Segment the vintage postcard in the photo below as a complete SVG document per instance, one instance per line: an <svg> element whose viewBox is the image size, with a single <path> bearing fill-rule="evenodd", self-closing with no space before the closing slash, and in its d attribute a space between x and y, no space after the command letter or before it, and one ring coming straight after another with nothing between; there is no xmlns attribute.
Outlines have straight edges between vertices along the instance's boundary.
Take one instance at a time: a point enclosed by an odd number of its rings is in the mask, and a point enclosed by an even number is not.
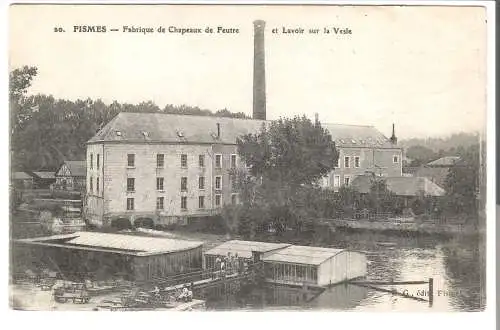
<svg viewBox="0 0 500 330"><path fill-rule="evenodd" d="M9 8L10 212L9 300L11 309L49 311L235 311L482 312L491 303L486 284L486 228L491 219L486 212L487 171L488 65L490 21L486 4L478 1L467 5L266 5L12 4Z"/></svg>

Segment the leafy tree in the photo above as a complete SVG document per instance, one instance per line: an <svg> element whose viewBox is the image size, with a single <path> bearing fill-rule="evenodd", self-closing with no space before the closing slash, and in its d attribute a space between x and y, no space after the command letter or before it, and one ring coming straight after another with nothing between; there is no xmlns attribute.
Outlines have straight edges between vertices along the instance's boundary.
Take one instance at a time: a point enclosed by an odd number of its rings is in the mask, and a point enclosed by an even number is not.
<svg viewBox="0 0 500 330"><path fill-rule="evenodd" d="M263 126L260 132L243 136L237 140L239 154L250 167L250 173L255 177L262 177L264 182L276 183L282 188L286 186L295 187L306 184L313 184L329 173L334 167L339 155L334 142L327 130L323 128L319 122L314 124L304 116L291 119L280 119L271 123L268 127Z"/></svg>
<svg viewBox="0 0 500 330"><path fill-rule="evenodd" d="M424 146L417 145L419 146L412 146L407 149L406 154L408 158L412 159L410 166L418 166L423 165L435 159L436 159L436 153L431 149Z"/></svg>

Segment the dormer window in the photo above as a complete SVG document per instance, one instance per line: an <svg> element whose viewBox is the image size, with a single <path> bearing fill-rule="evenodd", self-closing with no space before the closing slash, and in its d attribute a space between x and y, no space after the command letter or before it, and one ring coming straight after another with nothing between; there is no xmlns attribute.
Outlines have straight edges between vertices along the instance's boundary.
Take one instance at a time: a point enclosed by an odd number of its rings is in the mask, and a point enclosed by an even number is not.
<svg viewBox="0 0 500 330"><path fill-rule="evenodd" d="M123 135L122 134L121 131L116 131L116 135L119 136Z"/></svg>
<svg viewBox="0 0 500 330"><path fill-rule="evenodd" d="M178 137L183 138L181 137L185 137L184 136L183 132L179 130L178 132L177 130L177 133Z"/></svg>

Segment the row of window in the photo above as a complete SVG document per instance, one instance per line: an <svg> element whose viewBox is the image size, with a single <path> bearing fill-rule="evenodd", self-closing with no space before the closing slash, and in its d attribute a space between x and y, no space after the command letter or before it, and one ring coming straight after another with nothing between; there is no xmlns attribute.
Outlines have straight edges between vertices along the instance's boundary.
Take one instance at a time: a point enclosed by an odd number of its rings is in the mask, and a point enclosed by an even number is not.
<svg viewBox="0 0 500 330"><path fill-rule="evenodd" d="M344 168L350 168L351 163L351 156L344 156ZM359 168L360 166L360 157L358 156L353 156L352 158L354 158L354 166L355 168ZM399 162L399 158L398 155L394 155L393 158L393 163L397 163ZM337 160L336 168L340 168L340 156Z"/></svg>
<svg viewBox="0 0 500 330"><path fill-rule="evenodd" d="M127 178L127 192L135 192L135 178ZM164 177L156 177L156 190L160 191L164 191ZM222 176L215 176L215 190L222 190ZM181 191L187 191L188 183L188 177L181 177ZM198 187L201 191L205 189L205 177L201 176L198 179ZM91 179L91 192L92 190L92 177ZM233 179L233 183L235 182Z"/></svg>
<svg viewBox="0 0 500 330"><path fill-rule="evenodd" d="M165 168L165 154L157 154L156 160L157 168ZM180 154L180 164L181 168L188 168L188 161L187 154ZM127 154L127 167L135 167L135 154ZM215 168L222 168L222 160L223 154L215 154ZM236 168L237 164L237 154L230 154L230 168ZM205 155L198 155L198 165L201 169L205 167ZM92 160L92 153L91 158Z"/></svg>
<svg viewBox="0 0 500 330"><path fill-rule="evenodd" d="M156 202L156 210L164 210L165 206L165 197L157 197ZM129 212L135 210L135 198L127 198L127 204L126 208ZM181 196L181 210L188 210L188 198L185 196ZM198 209L205 209L205 196L198 196ZM222 204L222 194L215 194L215 206L219 208ZM231 204L237 204L237 194L231 194Z"/></svg>
<svg viewBox="0 0 500 330"><path fill-rule="evenodd" d="M98 171L100 168L100 154L96 154L96 167ZM91 169L95 168L93 167L94 163L94 156L91 152L90 154L90 169Z"/></svg>

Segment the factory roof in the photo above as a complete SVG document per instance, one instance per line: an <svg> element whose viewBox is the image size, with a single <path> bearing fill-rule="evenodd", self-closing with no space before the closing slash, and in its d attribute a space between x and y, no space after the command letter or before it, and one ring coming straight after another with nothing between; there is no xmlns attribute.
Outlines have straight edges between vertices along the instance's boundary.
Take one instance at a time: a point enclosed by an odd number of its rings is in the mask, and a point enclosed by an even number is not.
<svg viewBox="0 0 500 330"><path fill-rule="evenodd" d="M168 253L188 250L202 246L202 242L155 237L138 236L123 234L117 234L93 232L78 232L71 234L29 239L18 240L19 242L62 247L71 248L94 250L105 252L110 252L143 256L153 254L164 254Z"/></svg>
<svg viewBox="0 0 500 330"><path fill-rule="evenodd" d="M259 252L263 253L280 249L290 246L290 244L280 243L268 243L252 241L231 240L220 245L206 252L205 254L210 255L214 255L227 256L228 252L232 255L238 254L238 257L247 258L252 258L252 251Z"/></svg>
<svg viewBox="0 0 500 330"><path fill-rule="evenodd" d="M184 115L157 113L144 113L122 112L117 115L94 136L87 142L91 143L106 142L139 143L198 143L209 144L213 143L236 144L236 139L245 134L256 133L265 125L272 121L223 117ZM367 126L321 123L329 132L337 146L346 147L375 148L399 148L394 144L373 126Z"/></svg>
<svg viewBox="0 0 500 330"><path fill-rule="evenodd" d="M305 246L297 246L293 245L275 252L268 256L263 258L263 261L283 262L290 263L304 264L313 265L319 265L338 254L346 250L338 249L317 247Z"/></svg>
<svg viewBox="0 0 500 330"><path fill-rule="evenodd" d="M183 115L154 113L136 113L122 112L115 117L97 133L94 137L89 140L89 143L102 142L117 142L140 143L148 142L173 143L204 143L209 144L213 143L236 144L237 137L250 133L255 133L259 131L262 126L266 121L259 120L206 116Z"/></svg>

